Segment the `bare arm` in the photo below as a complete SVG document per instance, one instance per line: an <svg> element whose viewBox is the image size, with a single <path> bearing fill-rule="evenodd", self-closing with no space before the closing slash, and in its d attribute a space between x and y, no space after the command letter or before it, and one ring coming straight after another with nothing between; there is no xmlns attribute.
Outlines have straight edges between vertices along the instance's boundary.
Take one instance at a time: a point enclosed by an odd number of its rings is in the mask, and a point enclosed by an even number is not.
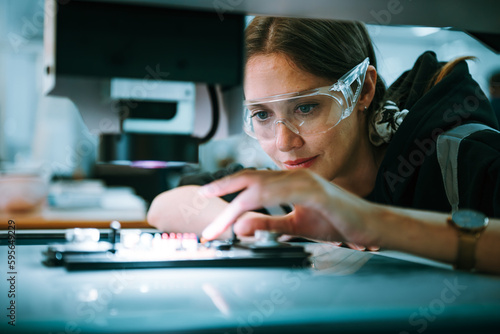
<svg viewBox="0 0 500 334"><path fill-rule="evenodd" d="M378 225L377 229L379 234L380 246L413 254L452 264L456 261L458 250L458 240L457 231L446 223L448 214L430 212L406 209L401 209L385 206L377 206L378 213L372 224ZM492 272L500 274L500 219L490 219L489 225L478 240L476 247L476 269L479 271Z"/></svg>
<svg viewBox="0 0 500 334"><path fill-rule="evenodd" d="M209 198L199 195L198 190L200 186L191 185L180 187L164 192L156 197L153 201L148 212L147 217L148 223L160 230L171 232L192 232L199 235L206 226L221 212L227 207L228 203L217 197ZM226 238L230 237L230 232L226 231L220 238Z"/></svg>

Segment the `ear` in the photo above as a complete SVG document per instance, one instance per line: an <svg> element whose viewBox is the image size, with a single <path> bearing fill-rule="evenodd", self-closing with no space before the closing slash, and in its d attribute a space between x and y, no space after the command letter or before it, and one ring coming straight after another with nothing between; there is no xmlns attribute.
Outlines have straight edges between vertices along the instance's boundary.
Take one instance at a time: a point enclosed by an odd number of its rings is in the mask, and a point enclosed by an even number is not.
<svg viewBox="0 0 500 334"><path fill-rule="evenodd" d="M366 72L364 84L360 97L358 101L358 108L364 111L364 107L368 107L371 103L374 97L375 92L376 88L377 76L377 72L374 66L369 65Z"/></svg>

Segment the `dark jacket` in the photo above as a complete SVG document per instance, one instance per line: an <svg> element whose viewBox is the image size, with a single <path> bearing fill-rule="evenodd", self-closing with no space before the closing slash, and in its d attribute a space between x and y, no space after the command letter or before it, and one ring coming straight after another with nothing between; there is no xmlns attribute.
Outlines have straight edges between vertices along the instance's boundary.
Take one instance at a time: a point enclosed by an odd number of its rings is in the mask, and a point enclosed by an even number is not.
<svg viewBox="0 0 500 334"><path fill-rule="evenodd" d="M427 52L420 56L411 70L403 74L388 90L388 96L401 96L398 102L399 109L409 109L408 114L391 140L377 175L375 187L367 199L376 202L410 208L449 212L451 208L445 192L443 179L436 152L436 139L442 133L465 123L481 123L498 130L498 122L487 98L469 73L467 63L463 60L444 78L427 92L427 87L433 76L442 66L437 60L434 52ZM458 153L458 172L459 208L476 209L491 217L500 217L500 134L493 131L485 130L473 134L462 141Z"/></svg>

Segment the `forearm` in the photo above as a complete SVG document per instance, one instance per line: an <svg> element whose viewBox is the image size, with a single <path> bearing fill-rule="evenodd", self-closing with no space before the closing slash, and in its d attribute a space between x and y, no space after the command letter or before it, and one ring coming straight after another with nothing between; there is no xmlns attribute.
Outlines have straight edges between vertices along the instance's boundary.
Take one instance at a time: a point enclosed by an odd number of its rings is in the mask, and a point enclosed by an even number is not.
<svg viewBox="0 0 500 334"><path fill-rule="evenodd" d="M397 250L440 261L452 264L456 262L458 251L458 237L456 229L447 224L448 214L384 207L379 207L379 213L376 218L378 226L380 247ZM480 271L500 273L500 222L496 219L490 219L490 223L479 239L476 246L476 269Z"/></svg>
<svg viewBox="0 0 500 334"><path fill-rule="evenodd" d="M153 201L149 210L147 218L149 224L163 231L172 232L192 232L200 235L202 230L229 204L220 198L208 198L198 195L199 186L183 186L165 192L157 196ZM226 238L230 236L230 232L226 232L221 238Z"/></svg>

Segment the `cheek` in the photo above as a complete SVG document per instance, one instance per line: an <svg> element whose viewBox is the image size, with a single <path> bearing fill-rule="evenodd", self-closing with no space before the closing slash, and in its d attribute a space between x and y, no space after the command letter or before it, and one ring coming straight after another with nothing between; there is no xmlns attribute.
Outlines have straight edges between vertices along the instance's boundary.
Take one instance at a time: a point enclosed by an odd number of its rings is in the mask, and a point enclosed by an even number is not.
<svg viewBox="0 0 500 334"><path fill-rule="evenodd" d="M338 125L338 126L326 133L326 135L314 141L309 141L309 145L314 148L318 151L324 152L325 160L331 163L333 161L342 162L338 159L343 160L344 153L350 149L350 137L353 133L349 127L345 127Z"/></svg>
<svg viewBox="0 0 500 334"><path fill-rule="evenodd" d="M342 146L348 145L356 135L358 131L357 126L356 128L357 120L352 115L345 119L334 129L335 131L333 140L343 144Z"/></svg>
<svg viewBox="0 0 500 334"><path fill-rule="evenodd" d="M264 152L272 159L275 160L276 148L275 142L272 140L268 140L270 141L259 141L259 143Z"/></svg>
<svg viewBox="0 0 500 334"><path fill-rule="evenodd" d="M344 135L342 129L338 126L325 133L324 135L309 141L310 146L327 151L338 150L342 145Z"/></svg>

